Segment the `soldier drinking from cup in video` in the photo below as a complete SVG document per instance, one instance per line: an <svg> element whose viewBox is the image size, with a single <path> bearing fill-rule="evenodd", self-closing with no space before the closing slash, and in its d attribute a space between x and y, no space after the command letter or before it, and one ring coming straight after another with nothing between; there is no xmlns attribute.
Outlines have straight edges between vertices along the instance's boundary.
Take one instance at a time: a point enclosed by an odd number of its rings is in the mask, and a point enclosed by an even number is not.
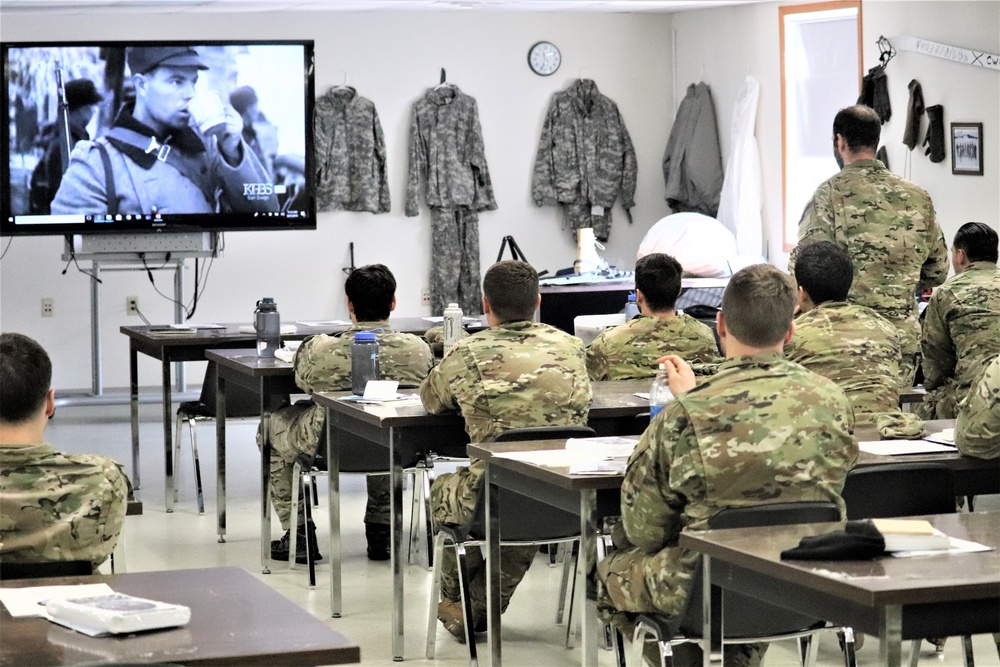
<svg viewBox="0 0 1000 667"><path fill-rule="evenodd" d="M135 102L123 105L107 135L95 141L80 141L72 153L69 165L51 208L53 214L88 213L97 215L209 213L216 212L278 211L278 204L267 172L242 138L243 120L237 112L212 93L194 94L200 71L208 69L195 49L188 46L130 47L125 52L135 92Z"/></svg>

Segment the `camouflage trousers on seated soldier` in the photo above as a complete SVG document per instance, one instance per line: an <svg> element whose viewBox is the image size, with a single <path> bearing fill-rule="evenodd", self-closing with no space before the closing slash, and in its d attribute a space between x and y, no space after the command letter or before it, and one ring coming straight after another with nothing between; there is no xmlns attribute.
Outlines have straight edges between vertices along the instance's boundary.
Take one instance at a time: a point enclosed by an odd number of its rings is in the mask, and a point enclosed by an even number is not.
<svg viewBox="0 0 1000 667"><path fill-rule="evenodd" d="M471 520L480 490L485 466L481 460L473 460L469 466L459 467L455 473L441 474L434 482L431 488L431 506L434 523L464 525ZM512 594L530 566L537 551L537 546L501 547L501 608L506 609ZM467 561L469 573L469 593L473 608L483 614L486 610L486 573L485 562L480 549L474 547L467 549ZM446 548L441 562L441 588L443 596L454 601L460 600L458 564L454 549Z"/></svg>
<svg viewBox="0 0 1000 667"><path fill-rule="evenodd" d="M633 546L626 546L613 552L598 564L599 586L597 605L598 615L604 622L612 624L626 639L631 640L637 616L643 613L675 616L683 612L692 580L688 573L694 570L681 564L688 560L696 561L701 556L697 553L685 554L678 548L665 549L655 554L649 554ZM757 667L767 649L767 643L727 645L724 652L724 667ZM702 651L696 644L684 643L673 648L673 665L696 667L702 665ZM645 660L651 665L659 666L659 650L655 642L648 642L643 651ZM613 530L616 545L622 546L627 543L623 530Z"/></svg>
<svg viewBox="0 0 1000 667"><path fill-rule="evenodd" d="M272 504L284 530L290 530L292 495L298 487L298 480L293 479L294 463L299 454L315 454L324 422L324 410L310 401L300 401L293 405L287 405L272 413L269 423L270 440L272 448L270 462L270 492ZM388 475L368 475L367 479L368 497L365 518L365 523L390 524L390 487ZM304 524L304 506L299 502L297 525ZM258 429L257 440L261 447L261 437Z"/></svg>

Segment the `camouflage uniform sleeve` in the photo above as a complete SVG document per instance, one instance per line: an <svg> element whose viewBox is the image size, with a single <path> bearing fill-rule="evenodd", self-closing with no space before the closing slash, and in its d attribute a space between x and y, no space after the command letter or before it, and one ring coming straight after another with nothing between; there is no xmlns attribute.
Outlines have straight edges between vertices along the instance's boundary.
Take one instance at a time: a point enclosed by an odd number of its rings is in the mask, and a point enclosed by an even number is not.
<svg viewBox="0 0 1000 667"><path fill-rule="evenodd" d="M987 459L1000 458L1000 356L997 356L987 367L966 398L959 406L955 430L955 439L957 447L962 454Z"/></svg>
<svg viewBox="0 0 1000 667"><path fill-rule="evenodd" d="M604 335L600 334L587 348L586 353L586 364L589 377L591 381L600 381L609 379L610 365L607 355L604 350Z"/></svg>
<svg viewBox="0 0 1000 667"><path fill-rule="evenodd" d="M104 467L104 474L109 484L102 486L101 506L107 509L106 519L103 524L99 543L103 545L102 553L99 560L94 560L95 565L99 565L111 555L117 545L122 530L127 508L127 503L132 487L130 482L120 464L113 460L107 458Z"/></svg>
<svg viewBox="0 0 1000 667"><path fill-rule="evenodd" d="M485 154L485 146L478 111L478 106L473 99L471 108L469 147L470 153L470 164L473 174L473 206L475 210L495 210L497 206L490 174Z"/></svg>
<svg viewBox="0 0 1000 667"><path fill-rule="evenodd" d="M459 409L458 401L453 390L452 383L458 378L464 377L468 370L462 352L454 347L429 374L420 386L420 396L424 407L430 414L438 414Z"/></svg>
<svg viewBox="0 0 1000 667"><path fill-rule="evenodd" d="M425 175L427 171L426 155L423 144L423 139L420 135L417 110L416 105L412 108L409 135L408 174L405 207L405 216L412 217L419 215L418 192L421 175Z"/></svg>
<svg viewBox="0 0 1000 667"><path fill-rule="evenodd" d="M378 181L378 201L377 212L382 213L389 213L391 205L388 181L387 155L384 136L378 115L373 106L372 117L375 153L374 158Z"/></svg>
<svg viewBox="0 0 1000 667"><path fill-rule="evenodd" d="M623 143L622 168L622 180L620 194L623 207L628 210L635 206L634 196L637 184L637 159L635 149L620 112L616 108L618 124L620 124Z"/></svg>
<svg viewBox="0 0 1000 667"><path fill-rule="evenodd" d="M927 232L930 243L929 254L921 269L920 278L918 285L919 290L930 289L944 283L947 277L949 268L949 262L947 246L941 229L936 220L933 204L930 203L930 217Z"/></svg>
<svg viewBox="0 0 1000 667"><path fill-rule="evenodd" d="M647 553L655 553L667 546L676 545L677 536L682 528L682 516L685 500L670 488L670 475L674 451L684 448L697 449L693 431L681 406L675 401L657 416L643 434L629 460L621 492L622 522L630 542Z"/></svg>
<svg viewBox="0 0 1000 667"><path fill-rule="evenodd" d="M933 293L924 314L922 342L924 385L928 390L939 387L954 376L957 359L954 343L951 338L947 317L951 304L951 292L945 288Z"/></svg>
<svg viewBox="0 0 1000 667"><path fill-rule="evenodd" d="M350 351L337 350L343 343L340 337L321 334L312 337L303 342L296 352L293 362L296 385L304 391L311 394L317 391L336 391L350 388Z"/></svg>
<svg viewBox="0 0 1000 667"><path fill-rule="evenodd" d="M796 260L800 247L817 241L824 240L835 241L834 227L835 217L831 189L828 184L822 184L814 193L813 197L807 204L800 219L798 227L798 244L791 252L788 265L788 272L793 275Z"/></svg>
<svg viewBox="0 0 1000 667"><path fill-rule="evenodd" d="M532 180L532 199L537 206L553 206L558 204L556 196L553 145L554 139L553 132L557 119L558 111L555 96L550 104L542 130L537 150Z"/></svg>

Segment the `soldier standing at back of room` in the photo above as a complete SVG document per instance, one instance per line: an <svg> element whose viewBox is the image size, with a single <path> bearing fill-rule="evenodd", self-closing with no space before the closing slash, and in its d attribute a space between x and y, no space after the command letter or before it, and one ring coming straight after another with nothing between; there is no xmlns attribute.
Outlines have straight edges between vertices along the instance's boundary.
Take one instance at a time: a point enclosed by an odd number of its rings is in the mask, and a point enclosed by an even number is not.
<svg viewBox="0 0 1000 667"><path fill-rule="evenodd" d="M947 248L929 195L925 190L894 175L875 156L879 141L881 125L878 114L867 106L855 105L838 111L833 124L833 152L841 171L819 186L804 211L799 224L799 246L791 252L788 271L794 274L794 265L800 248L819 240L832 241L847 251L854 265L854 279L849 296L851 302L871 308L894 324L900 333L901 353L900 388L912 386L919 360L920 338L915 292L943 284L948 272Z"/></svg>

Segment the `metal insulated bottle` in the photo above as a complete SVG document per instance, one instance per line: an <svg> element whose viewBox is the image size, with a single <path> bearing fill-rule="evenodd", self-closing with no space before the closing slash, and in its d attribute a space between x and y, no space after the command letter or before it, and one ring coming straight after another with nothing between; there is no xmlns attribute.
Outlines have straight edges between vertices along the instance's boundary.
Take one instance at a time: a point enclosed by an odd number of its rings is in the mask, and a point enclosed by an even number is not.
<svg viewBox="0 0 1000 667"><path fill-rule="evenodd" d="M353 395L363 395L368 382L372 380L380 380L379 347L377 336L374 331L357 331L354 335L351 353L351 381Z"/></svg>
<svg viewBox="0 0 1000 667"><path fill-rule="evenodd" d="M457 303L449 303L443 312L443 348L445 353L461 339L462 334L463 312Z"/></svg>
<svg viewBox="0 0 1000 667"><path fill-rule="evenodd" d="M258 358L274 358L276 350L280 348L280 316L273 298L266 297L257 302L255 313L254 325L257 339L256 346Z"/></svg>

